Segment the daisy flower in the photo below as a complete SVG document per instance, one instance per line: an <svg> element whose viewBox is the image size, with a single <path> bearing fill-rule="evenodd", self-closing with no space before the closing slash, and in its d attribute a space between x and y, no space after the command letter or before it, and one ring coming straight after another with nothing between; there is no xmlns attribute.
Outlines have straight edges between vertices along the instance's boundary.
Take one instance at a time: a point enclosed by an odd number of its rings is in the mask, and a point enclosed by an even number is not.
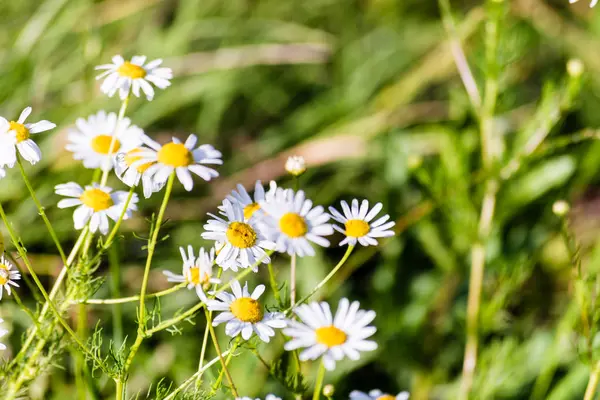
<svg viewBox="0 0 600 400"><path fill-rule="evenodd" d="M21 279L21 275L18 270L14 269L14 266L8 261L3 254L0 258L0 299L2 299L3 291L4 289L11 296L11 286L18 287L20 286L15 282Z"/></svg>
<svg viewBox="0 0 600 400"><path fill-rule="evenodd" d="M383 393L380 389L375 389L368 392L368 394L360 391L351 391L349 399L352 400L408 400L410 396L408 391L404 391L400 393L395 396L388 394Z"/></svg>
<svg viewBox="0 0 600 400"><path fill-rule="evenodd" d="M159 184L166 182L169 176L175 171L179 180L187 191L193 190L193 180L190 171L199 176L206 181L208 181L219 176L217 171L201 164L211 164L222 165L221 152L217 151L212 145L205 144L195 148L197 141L196 135L191 134L183 144L177 138L173 138L172 141L162 146L145 135L141 137L144 142L151 149L144 149L139 152L140 159L132 164L133 168L149 163L153 164L144 172L152 177L155 182Z"/></svg>
<svg viewBox="0 0 600 400"><path fill-rule="evenodd" d="M275 181L271 181L270 183L268 192L265 191L260 180L255 182L254 197L250 196L242 184L237 184L237 190L233 190L226 198L233 203L238 203L243 208L244 218L248 220L258 211L260 210L260 202L269 200L273 198L278 189ZM223 212L223 205L218 208Z"/></svg>
<svg viewBox="0 0 600 400"><path fill-rule="evenodd" d="M274 328L283 328L287 325L282 313L274 312L269 312L265 313L263 307L258 300L265 290L265 285L258 285L250 295L247 283L242 288L237 280L233 280L231 284L232 294L225 292L220 292L215 295L217 299L211 300L207 303L208 309L212 311L223 311L213 321L213 327L225 322L227 322L225 331L228 336L235 337L241 333L243 340L249 340L253 332L263 341L268 343L275 334Z"/></svg>
<svg viewBox="0 0 600 400"><path fill-rule="evenodd" d="M66 146L67 150L73 152L74 159L83 161L84 167L91 169L101 168L109 171L113 167L112 155L119 153L125 153L141 145L141 137L143 130L132 124L129 118L118 121L117 115L112 112L107 114L104 110L97 113L90 116L86 119L80 118L76 120L74 129L69 130L68 138L69 142Z"/></svg>
<svg viewBox="0 0 600 400"><path fill-rule="evenodd" d="M282 400L281 398L276 396L277 395L269 394L265 397L265 400ZM250 397L240 397L235 399L236 400L262 400L259 398L253 399Z"/></svg>
<svg viewBox="0 0 600 400"><path fill-rule="evenodd" d="M164 89L171 85L170 80L173 77L171 68L160 67L162 60L158 59L145 63L147 56L136 56L132 57L131 61L125 61L121 55L117 55L112 58L112 63L98 66L94 69L106 71L96 77L97 80L105 78L101 86L101 91L111 97L118 91L122 101L132 92L136 97L140 97L140 87L150 102L154 98L154 90L151 83L160 89Z"/></svg>
<svg viewBox="0 0 600 400"><path fill-rule="evenodd" d="M294 176L299 176L303 174L306 170L306 164L305 159L301 156L292 156L287 159L285 164L285 168L288 173Z"/></svg>
<svg viewBox="0 0 600 400"><path fill-rule="evenodd" d="M12 168L17 160L17 149L21 156L32 164L35 164L41 160L41 151L35 142L31 139L31 135L46 131L52 129L56 126L54 123L44 120L34 123L25 123L25 121L32 111L32 107L27 107L21 113L17 121L9 121L0 116L0 167L7 165Z"/></svg>
<svg viewBox="0 0 600 400"><path fill-rule="evenodd" d="M287 320L288 327L282 331L286 335L293 338L285 344L285 349L291 351L300 348L307 348L299 354L300 361L314 360L322 356L324 365L329 370L334 370L337 361L343 360L344 356L357 361L360 357L359 351L371 351L377 349L377 344L373 341L365 340L376 332L376 328L368 325L375 317L375 312L359 310L359 301L350 303L348 299L344 298L340 301L336 315L333 318L329 304L325 302L300 305L293 310L302 322Z"/></svg>
<svg viewBox="0 0 600 400"><path fill-rule="evenodd" d="M334 224L334 229L347 236L340 242L340 246L347 244L354 246L358 242L364 246L375 245L379 244L376 238L393 236L394 232L390 230L395 224L395 222L387 222L391 216L387 214L373 222L371 222L383 208L382 204L378 203L369 211L369 200L363 200L360 206L358 199L353 199L351 208L346 201L341 202L343 214L338 211L333 207L328 208L334 220L343 224L343 228Z"/></svg>
<svg viewBox="0 0 600 400"><path fill-rule="evenodd" d="M324 210L322 206L313 207L312 201L305 198L304 191L295 192L290 189L275 193L274 198L260 203L263 210L267 215L264 220L270 227L269 237L276 242L278 252L286 252L291 255L296 254L300 256L313 256L315 252L309 241L328 248L330 242L322 236L333 234L333 227L326 222L331 218Z"/></svg>
<svg viewBox="0 0 600 400"><path fill-rule="evenodd" d="M0 328L0 338L4 336L8 333L8 330L7 330ZM1 343L0 344L0 350L6 350L7 346L5 344ZM0 323L3 323L4 321L4 320L0 318Z"/></svg>
<svg viewBox="0 0 600 400"><path fill-rule="evenodd" d="M183 247L179 248L183 261L183 268L182 275L175 274L169 271L163 271L169 282L175 282L179 283L186 282L189 289L195 288L197 294L202 301L206 302L207 298L203 287L216 283L221 283L220 279L213 278L212 268L214 263L214 248L207 252L201 247L197 258L194 254L193 247L189 245L186 253Z"/></svg>
<svg viewBox="0 0 600 400"><path fill-rule="evenodd" d="M238 266L242 268L252 267L257 272L256 264L260 262L268 264L271 260L265 250L274 250L275 244L267 239L264 233L265 228L256 217L252 216L249 220L245 219L243 209L239 203L233 203L226 198L221 205L225 219L213 214L207 214L212 217L204 227L206 231L201 234L202 238L216 241L219 251L215 262L224 269L230 269L237 271Z"/></svg>
<svg viewBox="0 0 600 400"><path fill-rule="evenodd" d="M142 182L144 197L149 198L152 194L161 190L164 186L166 182L155 182L151 176L145 172L156 162L141 163L142 158L141 154L147 149L143 147L137 147L125 153L119 153L114 160L116 174L119 179L128 186L130 187L139 185L140 181Z"/></svg>
<svg viewBox="0 0 600 400"><path fill-rule="evenodd" d="M108 218L117 221L122 213L126 203L129 193L124 191L120 191L112 192L111 188L95 184L83 188L75 182L71 182L55 186L55 192L59 195L69 197L58 202L58 208L65 208L77 206L73 214L75 229L80 230L89 222L89 227L91 232L95 232L99 230L102 234L107 234L109 226ZM127 219L131 217L132 211L137 210L138 196L133 194L126 211L123 219Z"/></svg>

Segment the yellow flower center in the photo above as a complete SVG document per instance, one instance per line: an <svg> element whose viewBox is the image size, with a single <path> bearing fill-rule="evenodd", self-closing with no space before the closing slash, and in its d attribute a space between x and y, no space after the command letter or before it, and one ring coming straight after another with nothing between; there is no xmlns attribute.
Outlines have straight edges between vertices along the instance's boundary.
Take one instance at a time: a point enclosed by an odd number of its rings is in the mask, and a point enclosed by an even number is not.
<svg viewBox="0 0 600 400"><path fill-rule="evenodd" d="M201 278L200 273L200 268L195 266L189 268L187 275L188 282L193 283L191 284L197 285L201 284L203 285L209 281L209 277L207 273L205 272L202 276Z"/></svg>
<svg viewBox="0 0 600 400"><path fill-rule="evenodd" d="M323 344L330 348L336 346L340 345L346 342L347 337L346 333L334 326L332 324L331 326L321 327L316 329L316 339L318 343Z"/></svg>
<svg viewBox="0 0 600 400"><path fill-rule="evenodd" d="M248 224L240 222L234 222L230 223L226 232L226 236L230 243L234 246L240 248L247 248L252 247L256 243L257 237L256 233L252 227Z"/></svg>
<svg viewBox="0 0 600 400"><path fill-rule="evenodd" d="M368 223L362 220L356 219L348 220L345 224L345 232L347 236L356 237L362 237L368 234L370 230L370 227Z"/></svg>
<svg viewBox="0 0 600 400"><path fill-rule="evenodd" d="M260 205L257 203L252 203L246 206L245 206L243 211L244 213L244 218L248 220L249 219L251 218L254 213L260 209Z"/></svg>
<svg viewBox="0 0 600 400"><path fill-rule="evenodd" d="M157 159L163 164L174 167L181 167L190 165L194 161L191 153L183 144L179 143L168 143L162 147L158 154Z"/></svg>
<svg viewBox="0 0 600 400"><path fill-rule="evenodd" d="M16 135L17 143L27 140L30 136L29 130L25 127L25 125L14 121L10 121L9 126L9 130L12 130L16 132Z"/></svg>
<svg viewBox="0 0 600 400"><path fill-rule="evenodd" d="M300 237L305 235L307 231L307 226L306 222L304 218L298 214L294 213L286 213L280 218L279 224L281 231L288 236L293 238Z"/></svg>
<svg viewBox="0 0 600 400"><path fill-rule="evenodd" d="M9 281L9 277L10 275L8 266L3 264L0 264L0 285L4 285Z"/></svg>
<svg viewBox="0 0 600 400"><path fill-rule="evenodd" d="M112 154L118 151L121 145L119 140L115 138L113 143L113 137L110 135L98 135L92 139L91 144L92 149L96 152L100 154L109 155L107 154ZM111 141L112 143L112 152L111 149Z"/></svg>
<svg viewBox="0 0 600 400"><path fill-rule="evenodd" d="M130 166L135 162L141 159L142 157L138 154L142 152L143 151L139 148L135 148L127 153L124 158L125 163L129 166ZM146 171L153 163L154 162L147 162L149 163L142 164L138 166L136 168L139 173L142 173Z"/></svg>
<svg viewBox="0 0 600 400"><path fill-rule="evenodd" d="M263 320L263 311L260 303L256 300L246 297L236 299L230 305L230 310L235 317L239 320L243 322L257 323Z"/></svg>
<svg viewBox="0 0 600 400"><path fill-rule="evenodd" d="M128 77L132 79L137 79L146 77L146 71L143 67L133 64L129 61L125 61L118 69L117 71L121 76Z"/></svg>
<svg viewBox="0 0 600 400"><path fill-rule="evenodd" d="M387 395L383 395L376 398L376 400L396 400L396 397L391 395L389 395L385 394Z"/></svg>
<svg viewBox="0 0 600 400"><path fill-rule="evenodd" d="M110 194L96 188L84 190L84 193L80 196L80 200L87 206L91 208L96 212L108 209L114 204Z"/></svg>

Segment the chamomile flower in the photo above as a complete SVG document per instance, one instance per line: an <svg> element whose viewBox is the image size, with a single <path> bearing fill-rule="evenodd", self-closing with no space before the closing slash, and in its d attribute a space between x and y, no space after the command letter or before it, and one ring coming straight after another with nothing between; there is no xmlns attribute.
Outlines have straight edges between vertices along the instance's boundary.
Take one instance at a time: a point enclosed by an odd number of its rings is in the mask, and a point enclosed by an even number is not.
<svg viewBox="0 0 600 400"><path fill-rule="evenodd" d="M21 113L17 121L9 121L0 116L0 167L5 166L13 167L17 160L17 149L21 156L32 164L35 164L41 160L41 151L35 142L31 139L31 135L46 131L52 129L56 126L54 123L44 120L34 123L25 123L25 121L32 111L32 107L27 107Z"/></svg>
<svg viewBox="0 0 600 400"><path fill-rule="evenodd" d="M1 328L0 329L0 338L6 336L4 335L8 334L8 330ZM0 343L0 350L6 350L7 348L6 344ZM0 318L0 323L3 323L4 321L4 320Z"/></svg>
<svg viewBox="0 0 600 400"><path fill-rule="evenodd" d="M281 398L276 396L277 395L269 394L265 397L265 400L282 400ZM250 397L240 397L235 399L236 400L262 400L259 398L253 399Z"/></svg>
<svg viewBox="0 0 600 400"><path fill-rule="evenodd" d="M118 91L121 100L125 100L131 91L136 97L140 97L140 89L143 91L149 101L153 99L154 95L154 90L151 83L160 89L164 89L171 85L170 80L173 77L171 68L161 67L162 59L157 59L146 63L146 56L136 56L132 57L131 61L125 61L122 56L117 55L112 58L112 63L97 66L95 70L106 70L95 78L98 80L105 78L101 86L101 91L111 97Z"/></svg>
<svg viewBox="0 0 600 400"><path fill-rule="evenodd" d="M68 138L69 142L66 146L67 150L73 152L74 159L83 161L84 167L91 169L101 168L109 171L113 166L113 155L119 153L125 153L141 145L141 137L143 130L132 124L129 118L118 121L117 114L100 111L86 119L80 118L76 120L75 127L69 130Z"/></svg>
<svg viewBox="0 0 600 400"><path fill-rule="evenodd" d="M303 191L294 192L290 189L284 191L278 191L272 199L260 202L261 206L266 215L264 221L269 227L269 238L276 242L277 251L300 256L313 256L315 252L309 241L328 248L330 242L322 236L330 235L334 232L331 225L326 222L331 218L324 210L322 206L313 207L312 200L306 199Z"/></svg>
<svg viewBox="0 0 600 400"><path fill-rule="evenodd" d="M329 370L334 370L337 361L343 360L344 356L357 361L360 357L359 351L371 351L377 349L377 344L373 341L365 340L376 332L376 328L369 325L375 317L375 312L359 310L360 303L356 301L351 303L344 297L340 302L335 317L332 316L329 304L325 302L300 305L293 310L302 322L287 320L288 327L282 331L286 335L293 338L284 345L286 350L290 351L300 348L307 348L299 354L300 361L314 360L322 356L324 365Z"/></svg>
<svg viewBox="0 0 600 400"><path fill-rule="evenodd" d="M183 261L183 271L182 275L175 274L169 271L163 271L169 282L178 282L176 283L186 282L188 290L194 288L199 298L206 303L207 297L204 291L204 287L216 283L221 283L220 279L213 278L214 248L207 252L201 247L197 258L194 253L193 248L190 244L187 248L187 254L183 247L179 248Z"/></svg>
<svg viewBox="0 0 600 400"><path fill-rule="evenodd" d="M243 208L244 218L248 220L258 211L260 211L260 202L272 199L278 189L275 181L271 181L270 183L268 192L265 191L260 180L256 181L253 197L250 196L242 184L237 184L237 190L233 190L226 198L233 203L238 203ZM223 210L223 206L219 206L220 210Z"/></svg>
<svg viewBox="0 0 600 400"><path fill-rule="evenodd" d="M233 203L226 198L221 205L225 219L213 214L208 213L212 217L204 227L205 231L201 235L204 239L216 241L221 246L215 262L224 269L230 269L237 271L238 266L242 268L252 267L256 271L258 262L267 263L271 261L265 250L274 250L275 244L267 239L264 233L264 227L255 216L246 221L243 209L239 203Z"/></svg>
<svg viewBox="0 0 600 400"><path fill-rule="evenodd" d="M287 325L282 313L272 312L265 312L263 307L258 300L265 290L265 285L258 285L250 295L247 283L242 288L237 280L233 280L231 284L232 294L225 292L220 292L215 295L217 299L211 300L207 303L208 309L212 311L223 311L213 321L213 327L226 322L226 334L231 337L235 337L241 333L243 340L249 340L254 332L263 341L268 343L275 334L274 328L283 328Z"/></svg>
<svg viewBox="0 0 600 400"><path fill-rule="evenodd" d="M408 400L410 396L409 392L404 391L396 395L396 396L388 394L383 393L380 389L375 389L368 392L368 394L360 391L351 391L349 398L351 400Z"/></svg>
<svg viewBox="0 0 600 400"><path fill-rule="evenodd" d="M10 261L9 262L3 254L0 258L0 299L2 299L3 291L4 289L11 296L11 286L18 287L20 286L15 282L21 279L21 276L18 270L16 270Z"/></svg>
<svg viewBox="0 0 600 400"><path fill-rule="evenodd" d="M285 168L288 173L296 177L302 175L306 170L306 164L305 159L301 156L292 156L287 159L285 164Z"/></svg>
<svg viewBox="0 0 600 400"><path fill-rule="evenodd" d="M338 211L333 207L328 208L334 220L343 224L343 228L334 224L333 228L347 237L339 243L341 247L346 244L354 246L357 242L364 246L375 245L379 244L376 238L393 236L394 232L390 229L395 225L395 222L386 222L391 218L387 214L373 222L371 222L383 208L382 204L378 203L369 211L369 200L363 200L360 206L357 199L353 199L350 207L347 202L343 201L341 203L343 214Z"/></svg>
<svg viewBox="0 0 600 400"><path fill-rule="evenodd" d="M139 152L140 159L134 162L131 166L136 167L149 163L153 163L145 172L158 184L166 182L169 176L174 172L181 183L187 191L193 190L193 181L191 172L199 176L206 181L208 181L219 176L217 171L201 164L209 164L222 165L221 152L217 151L212 145L205 144L195 148L197 141L196 135L191 134L183 144L177 138L173 138L172 141L162 146L158 143L144 135L141 140L152 149L144 149Z"/></svg>
<svg viewBox="0 0 600 400"><path fill-rule="evenodd" d="M102 234L107 234L109 226L108 218L116 221L120 218L126 203L129 193L124 191L120 191L112 192L111 188L95 184L83 188L75 182L71 182L55 186L55 192L59 195L69 197L58 202L58 208L77 207L73 214L74 225L77 230L83 229L89 220L89 228L91 232L95 232L99 230ZM123 220L131 217L132 211L137 210L138 197L134 193L125 211Z"/></svg>
<svg viewBox="0 0 600 400"><path fill-rule="evenodd" d="M118 178L129 187L135 186L139 185L140 181L142 182L144 197L149 198L152 194L161 190L164 186L166 182L155 182L151 175L147 174L146 170L156 162L139 163L138 161L142 160L142 156L140 154L146 149L142 147L137 147L125 153L120 153L114 158L115 171Z"/></svg>

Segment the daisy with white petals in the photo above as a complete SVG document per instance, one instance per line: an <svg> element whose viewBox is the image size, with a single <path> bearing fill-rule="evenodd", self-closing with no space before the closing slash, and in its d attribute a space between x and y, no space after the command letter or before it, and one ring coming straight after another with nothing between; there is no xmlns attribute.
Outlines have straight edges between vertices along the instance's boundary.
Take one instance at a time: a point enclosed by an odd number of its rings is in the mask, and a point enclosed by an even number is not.
<svg viewBox="0 0 600 400"><path fill-rule="evenodd" d="M158 184L166 182L170 175L174 172L181 183L187 191L193 190L193 181L191 173L196 174L206 181L218 177L218 172L211 168L204 166L204 164L222 165L221 152L217 151L213 146L205 144L195 148L197 141L196 135L191 134L183 144L177 138L173 138L172 141L162 146L145 135L141 138L150 149L144 148L138 154L141 158L134 162L131 166L136 168L148 163L153 163L145 172Z"/></svg>
<svg viewBox="0 0 600 400"><path fill-rule="evenodd" d="M153 99L154 95L154 90L151 84L153 84L160 89L164 89L171 85L170 80L173 77L171 68L161 67L162 59L157 59L146 63L146 56L136 56L132 57L131 61L125 61L122 56L117 55L112 58L113 63L97 66L95 70L106 70L102 74L96 77L97 80L105 78L101 86L101 91L112 97L118 90L121 100L125 100L131 91L136 97L140 97L140 89L143 91L149 101Z"/></svg>
<svg viewBox="0 0 600 400"><path fill-rule="evenodd" d="M137 147L125 153L119 153L114 159L115 172L118 178L129 187L136 186L141 182L145 199L146 198L150 198L152 194L161 190L164 186L166 182L156 182L150 174L146 173L149 167L155 164L155 162L140 163L142 157L140 154L146 149L141 147Z"/></svg>
<svg viewBox="0 0 600 400"><path fill-rule="evenodd" d="M50 130L56 126L54 123L44 120L34 123L25 123L25 121L32 111L32 107L27 107L21 113L17 121L9 121L0 116L0 167L5 166L13 167L17 160L17 149L21 156L32 164L35 164L41 160L41 151L36 143L31 139L31 135Z"/></svg>
<svg viewBox="0 0 600 400"><path fill-rule="evenodd" d="M352 400L408 400L410 396L409 392L405 391L400 393L395 396L394 395L386 394L379 389L375 389L368 392L368 394L360 391L351 391L349 399Z"/></svg>
<svg viewBox="0 0 600 400"><path fill-rule="evenodd" d="M59 195L69 197L58 202L58 207L61 208L77 207L73 214L75 229L79 230L84 228L89 221L89 228L91 232L95 232L99 230L102 234L107 234L109 226L108 218L117 222L123 212L129 193L124 191L119 191L113 192L111 188L95 184L83 188L75 182L69 182L69 183L57 185L54 191ZM125 211L123 219L127 219L131 217L132 211L137 210L138 197L134 193Z"/></svg>
<svg viewBox="0 0 600 400"><path fill-rule="evenodd" d="M6 336L4 335L8 334L8 330L1 328L0 329L0 338ZM0 350L6 350L7 348L6 344L0 343ZM4 321L4 320L0 318L0 323L3 323Z"/></svg>
<svg viewBox="0 0 600 400"><path fill-rule="evenodd" d="M282 331L286 335L293 338L285 344L285 349L291 351L300 348L307 348L299 354L300 361L315 360L322 357L325 368L329 370L335 369L336 362L346 357L357 361L360 357L360 351L371 351L377 348L375 341L365 340L376 332L376 328L368 325L374 320L376 313L372 311L359 310L360 303L356 301L351 303L344 297L340 302L335 317L332 316L329 304L325 302L300 305L294 309L294 313L300 318L301 322L293 320L288 320L288 327Z"/></svg>
<svg viewBox="0 0 600 400"><path fill-rule="evenodd" d="M269 238L276 242L278 252L286 252L290 254L296 254L301 257L306 255L313 256L315 252L309 241L328 248L330 242L322 236L333 234L333 228L327 222L330 218L322 206L313 207L312 200L306 199L303 191L294 192L290 189L284 191L278 191L272 199L260 203L263 211L267 214L264 219L269 227Z"/></svg>
<svg viewBox="0 0 600 400"><path fill-rule="evenodd" d="M201 235L204 239L216 241L220 245L216 261L223 269L230 269L237 271L238 266L242 268L252 267L256 271L258 262L269 264L270 258L265 251L275 249L275 244L267 239L264 233L264 226L259 223L259 219L253 216L247 221L244 216L244 211L240 204L224 199L222 206L223 214L225 219L213 214L208 213L212 217L204 227L205 231Z"/></svg>
<svg viewBox="0 0 600 400"><path fill-rule="evenodd" d="M380 218L374 221L373 220L382 209L383 205L379 202L369 211L369 200L363 200L360 206L358 199L353 199L350 207L347 202L343 201L341 203L343 214L338 211L333 207L328 208L334 220L343 224L343 228L334 224L334 229L347 236L340 242L340 246L347 244L352 246L356 245L357 242L364 246L375 245L379 244L376 238L394 236L394 231L390 229L395 225L395 221L387 222L391 217L387 214Z"/></svg>
<svg viewBox="0 0 600 400"><path fill-rule="evenodd" d="M11 296L11 286L18 287L20 286L15 282L21 279L21 275L7 259L3 254L0 258L0 299L2 299L3 291L4 289Z"/></svg>
<svg viewBox="0 0 600 400"><path fill-rule="evenodd" d="M276 396L277 395L269 394L265 397L265 400L282 400L281 398ZM235 399L238 400L261 400L260 398L252 399L254 398L248 397L239 397Z"/></svg>
<svg viewBox="0 0 600 400"><path fill-rule="evenodd" d="M67 150L73 152L74 159L82 160L84 167L91 169L101 168L109 171L113 165L113 156L118 153L122 154L138 147L142 144L141 136L143 135L143 130L132 124L129 118L118 121L117 114L100 111L86 119L80 118L76 120L75 127L69 130L68 138L69 142L66 146Z"/></svg>
<svg viewBox="0 0 600 400"><path fill-rule="evenodd" d="M255 183L254 193L252 198L247 192L243 185L239 184L237 186L237 190L233 190L226 198L233 203L238 203L243 208L244 218L248 220L258 211L260 211L260 203L273 198L278 189L277 185L275 181L271 181L269 185L269 189L266 193L260 180ZM223 205L218 208L223 211ZM279 188L280 191L284 189Z"/></svg>
<svg viewBox="0 0 600 400"><path fill-rule="evenodd" d="M179 283L186 282L188 290L194 288L199 298L206 303L207 297L204 291L205 286L221 283L221 279L213 278L214 248L207 252L201 247L197 258L194 253L193 248L190 244L187 248L187 254L183 247L179 248L183 261L183 271L182 275L175 274L170 271L163 271L169 282L175 282Z"/></svg>
<svg viewBox="0 0 600 400"><path fill-rule="evenodd" d="M258 300L265 290L265 285L258 285L250 295L247 283L242 288L237 280L233 280L231 284L232 294L225 292L220 292L215 295L217 299L211 300L207 303L208 309L212 311L223 311L213 321L213 327L226 322L226 334L231 337L235 337L241 333L243 340L249 340L254 332L263 341L268 343L275 334L274 328L278 329L286 327L286 322L282 313L270 312L265 313L263 307Z"/></svg>

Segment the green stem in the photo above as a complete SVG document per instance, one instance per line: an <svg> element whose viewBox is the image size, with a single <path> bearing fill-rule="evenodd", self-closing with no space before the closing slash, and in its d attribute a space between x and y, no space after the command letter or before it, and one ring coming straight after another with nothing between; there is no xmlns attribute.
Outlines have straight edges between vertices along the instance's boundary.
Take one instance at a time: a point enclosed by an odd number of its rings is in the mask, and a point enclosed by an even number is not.
<svg viewBox="0 0 600 400"><path fill-rule="evenodd" d="M111 141L108 153L106 157L109 158L111 157L115 149L116 141L117 143L116 136L117 130L121 122L124 118L128 105L130 97L129 93L122 103L118 115L117 121L115 126L115 130L112 134ZM100 182L100 186L105 186L107 182L109 173L111 169L105 165L100 166L103 170L102 175Z"/></svg>
<svg viewBox="0 0 600 400"><path fill-rule="evenodd" d="M200 388L202 380L202 374L203 373L199 372L203 370L203 365L206 352L207 345L209 334L209 323L207 320L203 339L202 346L201 350L199 363L197 376L196 383L196 388ZM209 312L209 316L212 317L212 312Z"/></svg>
<svg viewBox="0 0 600 400"><path fill-rule="evenodd" d="M585 391L584 400L593 400L595 396L599 380L600 380L600 360L595 365L590 375L589 381Z"/></svg>
<svg viewBox="0 0 600 400"><path fill-rule="evenodd" d="M111 279L110 280L111 294L114 298L118 298L120 295L120 287L121 283L120 276L120 270L118 250L115 246L109 248L108 252L110 275ZM112 310L113 330L113 339L116 347L119 348L123 342L123 332L122 309L121 304L116 303Z"/></svg>
<svg viewBox="0 0 600 400"><path fill-rule="evenodd" d="M235 351L239 345L240 341L240 337L238 337L236 341L234 343L229 354L225 360L225 366L229 366L230 363ZM216 391L220 386L222 382L225 371L225 369L222 369L219 375L217 380L214 385L214 390Z"/></svg>
<svg viewBox="0 0 600 400"><path fill-rule="evenodd" d="M210 318L209 312L205 310L210 333L215 349L219 355L221 364L226 377L229 383L232 393L235 398L239 398L239 396L236 388L230 373L227 367L227 364L223 358L220 346Z"/></svg>
<svg viewBox="0 0 600 400"><path fill-rule="evenodd" d="M280 303L281 305L281 299L274 271L272 264L273 263L269 263L268 266L269 275L270 279L270 285L274 294L275 298L279 305Z"/></svg>
<svg viewBox="0 0 600 400"><path fill-rule="evenodd" d="M119 379L115 381L116 385L115 392L116 397L115 395L116 400L123 400L123 392L124 387L123 382Z"/></svg>
<svg viewBox="0 0 600 400"><path fill-rule="evenodd" d="M76 368L75 372L77 393L80 400L86 400L87 395L87 391L85 375L85 355L78 353L75 354L76 362ZM87 316L87 310L85 304L79 304L78 307L77 330L78 337L83 341L85 341L87 337L87 325L88 321Z"/></svg>
<svg viewBox="0 0 600 400"><path fill-rule="evenodd" d="M295 252L291 257L291 274L290 279L291 293L290 297L291 307L294 307L296 300L296 270L297 258Z"/></svg>
<svg viewBox="0 0 600 400"><path fill-rule="evenodd" d="M319 368L317 376L317 379L312 399L315 400L319 400L325 376L325 369L324 364L325 363L321 362Z"/></svg>
<svg viewBox="0 0 600 400"><path fill-rule="evenodd" d="M123 303L135 302L140 300L140 296L137 295L127 297L107 299L94 299L74 300L70 303L75 304L81 304L110 305L125 304ZM166 290L165 290L154 293L148 294L147 293L146 298L155 298L164 296L178 291L187 286L187 282L183 282Z"/></svg>
<svg viewBox="0 0 600 400"><path fill-rule="evenodd" d="M30 318L38 330L40 329L39 325L35 316L28 307L25 306L22 301L16 290L12 289L12 295L22 311L24 311Z"/></svg>
<svg viewBox="0 0 600 400"><path fill-rule="evenodd" d="M31 197L35 204L40 216L41 216L52 239L57 249L64 264L66 264L67 260L66 256L55 231L44 210L44 208L37 197L33 188L26 174L20 157L17 157L17 164L21 173L24 182L29 192Z"/></svg>

